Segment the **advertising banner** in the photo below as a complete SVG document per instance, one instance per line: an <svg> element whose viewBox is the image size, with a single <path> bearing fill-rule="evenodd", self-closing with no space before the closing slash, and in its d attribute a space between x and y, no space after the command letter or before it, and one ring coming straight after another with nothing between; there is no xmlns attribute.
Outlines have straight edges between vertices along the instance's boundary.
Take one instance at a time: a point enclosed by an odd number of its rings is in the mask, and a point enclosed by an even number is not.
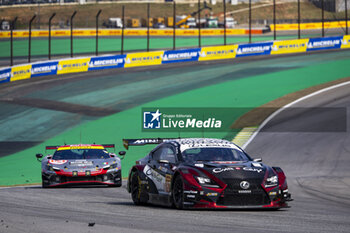
<svg viewBox="0 0 350 233"><path fill-rule="evenodd" d="M0 83L10 82L8 81L10 81L11 73L11 68L7 68L5 69L1 69L0 72Z"/></svg>
<svg viewBox="0 0 350 233"><path fill-rule="evenodd" d="M53 61L55 62L48 62L36 64L32 64L31 73L31 77L36 77L48 75L53 75L57 74L57 71L58 61Z"/></svg>
<svg viewBox="0 0 350 233"><path fill-rule="evenodd" d="M109 56L95 57L91 57L89 64L88 70L96 70L114 68L123 68L126 56L127 55L116 55L114 56Z"/></svg>
<svg viewBox="0 0 350 233"><path fill-rule="evenodd" d="M205 132L217 132L232 131L231 125L232 123L232 119L238 118L240 114L246 113L249 109L245 108L176 108L150 107L148 108L142 108L141 115L141 129L145 132Z"/></svg>
<svg viewBox="0 0 350 233"><path fill-rule="evenodd" d="M350 35L347 35L343 36L342 44L341 46L342 50L344 48L350 48Z"/></svg>
<svg viewBox="0 0 350 233"><path fill-rule="evenodd" d="M11 73L11 77L10 82L19 80L28 79L31 77L31 64L26 64L28 65L23 65L12 67Z"/></svg>
<svg viewBox="0 0 350 233"><path fill-rule="evenodd" d="M223 46L207 47L203 47L200 54L199 61L211 60L224 59L232 59L236 57L236 53L238 46L239 45L229 45L227 46Z"/></svg>
<svg viewBox="0 0 350 233"><path fill-rule="evenodd" d="M88 70L88 66L90 59L91 58L78 58L80 59L75 59L63 60L59 61L58 65L57 74L73 73L78 72L84 72Z"/></svg>
<svg viewBox="0 0 350 233"><path fill-rule="evenodd" d="M195 48L197 49L193 49L175 50L165 51L162 60L162 64L173 63L178 62L197 61L198 61L199 54L201 50L200 48Z"/></svg>
<svg viewBox="0 0 350 233"><path fill-rule="evenodd" d="M164 51L156 51L158 52L153 52L135 53L127 54L124 67L130 67L143 66L158 65L162 64L162 58Z"/></svg>
<svg viewBox="0 0 350 233"><path fill-rule="evenodd" d="M271 54L278 54L295 53L306 52L309 39L301 39L299 40L292 40L280 41L276 41L274 42L272 47Z"/></svg>
<svg viewBox="0 0 350 233"><path fill-rule="evenodd" d="M263 43L245 44L239 45L237 51L236 57L252 56L263 55L268 55L270 54L273 43L274 42L265 42Z"/></svg>
<svg viewBox="0 0 350 233"><path fill-rule="evenodd" d="M309 41L307 51L323 50L328 49L337 49L341 48L343 38L342 36L340 37L334 37L316 38L310 38Z"/></svg>

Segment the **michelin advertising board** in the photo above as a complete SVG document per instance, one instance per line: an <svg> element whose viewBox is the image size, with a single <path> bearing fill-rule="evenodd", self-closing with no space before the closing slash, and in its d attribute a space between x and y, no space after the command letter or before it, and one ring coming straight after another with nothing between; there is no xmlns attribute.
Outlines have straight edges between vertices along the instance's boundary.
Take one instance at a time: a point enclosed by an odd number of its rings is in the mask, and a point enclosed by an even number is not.
<svg viewBox="0 0 350 233"><path fill-rule="evenodd" d="M11 77L11 68L4 68L6 69L1 69L0 72L0 83L2 83L9 82Z"/></svg>
<svg viewBox="0 0 350 233"><path fill-rule="evenodd" d="M236 57L236 53L238 46L239 45L228 45L226 46L219 46L207 47L203 47L200 54L199 61L211 60L226 59L232 59Z"/></svg>
<svg viewBox="0 0 350 233"><path fill-rule="evenodd" d="M118 55L114 56L109 56L95 57L91 57L88 67L88 71L93 70L107 69L114 68L123 68L124 66L126 55Z"/></svg>
<svg viewBox="0 0 350 233"><path fill-rule="evenodd" d="M340 37L334 37L316 38L310 38L309 41L307 48L307 51L325 50L328 49L340 49L342 44L343 37L342 36Z"/></svg>
<svg viewBox="0 0 350 233"><path fill-rule="evenodd" d="M237 50L236 57L252 56L265 55L270 55L273 44L273 42L266 42L264 43L245 44L243 44L239 45Z"/></svg>
<svg viewBox="0 0 350 233"><path fill-rule="evenodd" d="M38 77L48 75L53 75L57 74L58 61L53 61L55 62L49 62L34 64L32 64L31 73L31 77Z"/></svg>
<svg viewBox="0 0 350 233"><path fill-rule="evenodd" d="M199 53L200 55L201 49L199 48L195 48L197 49L193 49L175 50L165 51L162 58L162 64L173 63L177 62L181 62L198 61Z"/></svg>

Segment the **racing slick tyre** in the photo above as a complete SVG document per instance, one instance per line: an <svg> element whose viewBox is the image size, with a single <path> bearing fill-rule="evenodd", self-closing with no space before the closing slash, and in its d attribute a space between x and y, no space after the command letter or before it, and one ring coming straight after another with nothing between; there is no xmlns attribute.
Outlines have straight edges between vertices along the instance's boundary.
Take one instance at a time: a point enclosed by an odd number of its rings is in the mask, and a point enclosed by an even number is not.
<svg viewBox="0 0 350 233"><path fill-rule="evenodd" d="M115 180L115 183L107 186L112 187L121 187L122 185L121 171L120 169L116 178L116 179L119 178L119 180Z"/></svg>
<svg viewBox="0 0 350 233"><path fill-rule="evenodd" d="M179 175L177 176L176 177L173 186L172 194L173 198L173 202L174 206L178 209L183 209L184 204L183 185L183 181L181 176Z"/></svg>
<svg viewBox="0 0 350 233"><path fill-rule="evenodd" d="M42 188L48 188L49 186L49 180L47 179L45 179L47 178L42 175Z"/></svg>
<svg viewBox="0 0 350 233"><path fill-rule="evenodd" d="M142 191L140 180L140 178L137 172L135 172L132 174L131 183L131 193L132 199L135 205L143 205L147 203L147 196Z"/></svg>

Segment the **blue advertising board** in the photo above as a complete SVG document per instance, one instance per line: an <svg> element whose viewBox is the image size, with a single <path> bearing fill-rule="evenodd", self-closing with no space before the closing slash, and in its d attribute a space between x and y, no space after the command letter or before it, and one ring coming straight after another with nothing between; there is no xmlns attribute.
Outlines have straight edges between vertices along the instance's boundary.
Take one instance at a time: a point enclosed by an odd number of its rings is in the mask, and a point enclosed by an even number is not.
<svg viewBox="0 0 350 233"><path fill-rule="evenodd" d="M198 61L199 55L201 51L200 47L195 49L189 49L177 50L173 50L165 51L163 55L162 62L162 64L172 63L179 62Z"/></svg>
<svg viewBox="0 0 350 233"><path fill-rule="evenodd" d="M323 50L328 49L340 49L342 44L342 41L343 37L341 36L338 36L336 37L315 38L310 38L309 41L307 48L307 51Z"/></svg>
<svg viewBox="0 0 350 233"><path fill-rule="evenodd" d="M263 55L270 55L273 44L273 42L266 42L264 43L245 44L243 44L239 45L237 50L236 57L252 56Z"/></svg>
<svg viewBox="0 0 350 233"><path fill-rule="evenodd" d="M10 82L8 81L10 81L11 73L11 68L6 68L4 69L0 69L0 83Z"/></svg>
<svg viewBox="0 0 350 233"><path fill-rule="evenodd" d="M91 58L89 64L88 71L93 70L97 70L113 68L122 68L124 67L126 55L114 55L112 56L92 57Z"/></svg>
<svg viewBox="0 0 350 233"><path fill-rule="evenodd" d="M31 77L36 77L49 75L53 75L57 74L58 61L54 61L52 62L48 62L42 63L32 64L31 73Z"/></svg>

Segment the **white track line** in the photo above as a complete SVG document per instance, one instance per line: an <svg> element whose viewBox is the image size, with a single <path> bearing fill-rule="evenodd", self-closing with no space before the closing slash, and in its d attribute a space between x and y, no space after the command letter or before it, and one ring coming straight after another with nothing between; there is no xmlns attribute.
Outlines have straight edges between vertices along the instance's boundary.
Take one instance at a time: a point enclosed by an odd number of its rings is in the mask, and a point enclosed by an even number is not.
<svg viewBox="0 0 350 233"><path fill-rule="evenodd" d="M310 98L314 96L333 89L350 84L350 80L346 82L342 83L332 86L322 89L305 96L298 99L286 105L279 109L268 117L268 118L263 121L263 122L249 139L242 147L244 150L249 144L256 136L265 125L277 115L285 109L289 107L306 99Z"/></svg>

